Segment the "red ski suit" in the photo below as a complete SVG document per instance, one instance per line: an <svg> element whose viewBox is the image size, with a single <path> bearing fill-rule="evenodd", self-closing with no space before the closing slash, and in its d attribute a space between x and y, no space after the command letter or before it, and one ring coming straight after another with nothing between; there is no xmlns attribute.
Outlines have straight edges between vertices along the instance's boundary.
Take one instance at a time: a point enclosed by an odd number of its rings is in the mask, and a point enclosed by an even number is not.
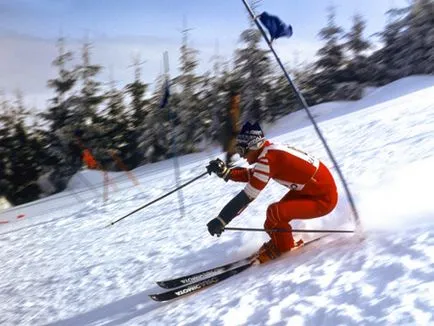
<svg viewBox="0 0 434 326"><path fill-rule="evenodd" d="M294 219L309 219L323 216L331 212L337 204L338 196L335 182L329 170L322 162L306 153L285 145L276 144L266 141L265 145L254 163L254 167L250 169L244 168L235 168L230 171L229 180L248 183L244 190L250 199L255 199L271 178L291 190L278 202L273 203L267 208L266 219L264 226L266 229L275 228L288 228L289 222ZM290 250L294 245L293 235L282 232L270 232L269 234L276 247L282 252Z"/></svg>

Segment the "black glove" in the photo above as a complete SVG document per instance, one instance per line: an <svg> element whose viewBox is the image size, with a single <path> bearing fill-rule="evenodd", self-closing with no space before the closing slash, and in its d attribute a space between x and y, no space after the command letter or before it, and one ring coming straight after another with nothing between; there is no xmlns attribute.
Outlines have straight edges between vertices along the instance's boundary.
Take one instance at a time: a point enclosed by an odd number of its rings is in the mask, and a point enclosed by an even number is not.
<svg viewBox="0 0 434 326"><path fill-rule="evenodd" d="M229 174L230 170L226 165L221 159L217 158L217 159L210 161L208 166L206 167L208 174L212 175L210 174L213 172L218 176L226 181L227 181Z"/></svg>
<svg viewBox="0 0 434 326"><path fill-rule="evenodd" d="M213 236L216 235L219 237L224 230L226 224L223 220L222 218L218 217L213 219L207 224L207 225L209 233Z"/></svg>

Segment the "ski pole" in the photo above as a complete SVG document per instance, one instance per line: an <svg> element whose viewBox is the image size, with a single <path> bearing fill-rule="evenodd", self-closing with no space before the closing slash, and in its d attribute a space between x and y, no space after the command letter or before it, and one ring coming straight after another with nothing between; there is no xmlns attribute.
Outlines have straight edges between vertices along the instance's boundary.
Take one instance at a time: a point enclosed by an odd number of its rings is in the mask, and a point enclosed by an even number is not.
<svg viewBox="0 0 434 326"><path fill-rule="evenodd" d="M199 179L209 173L205 172L200 175L194 178L180 186L176 188L162 196L140 207L120 218L108 224L107 227L111 226L118 222L135 213L145 208L162 199L166 197L184 187L190 184Z"/></svg>
<svg viewBox="0 0 434 326"><path fill-rule="evenodd" d="M226 227L225 230L234 231L247 231L268 232L285 232L306 233L353 233L356 231L352 230L318 230L294 229L278 228L270 229L252 228L230 227Z"/></svg>

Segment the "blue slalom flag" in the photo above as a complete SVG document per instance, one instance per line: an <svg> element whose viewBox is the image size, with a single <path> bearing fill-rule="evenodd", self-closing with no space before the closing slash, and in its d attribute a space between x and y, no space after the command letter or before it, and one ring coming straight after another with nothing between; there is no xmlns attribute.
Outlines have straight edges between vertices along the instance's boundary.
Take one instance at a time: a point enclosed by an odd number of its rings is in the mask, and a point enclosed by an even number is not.
<svg viewBox="0 0 434 326"><path fill-rule="evenodd" d="M164 87L164 91L162 99L160 103L160 108L165 108L169 100L170 95L169 82L167 78L165 81Z"/></svg>
<svg viewBox="0 0 434 326"><path fill-rule="evenodd" d="M276 16L271 15L266 12L263 12L263 13L259 15L259 19L261 22L267 29L271 37L271 41L280 37L291 37L293 33L293 30L291 25L289 24L287 25L283 22Z"/></svg>

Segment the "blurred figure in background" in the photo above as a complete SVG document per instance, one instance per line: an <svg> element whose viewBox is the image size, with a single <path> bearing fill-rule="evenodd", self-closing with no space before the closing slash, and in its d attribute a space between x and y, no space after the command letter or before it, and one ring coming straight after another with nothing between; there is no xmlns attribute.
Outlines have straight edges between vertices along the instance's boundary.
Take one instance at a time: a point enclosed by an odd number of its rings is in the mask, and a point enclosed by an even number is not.
<svg viewBox="0 0 434 326"><path fill-rule="evenodd" d="M82 160L84 165L89 169L98 169L98 164L94 157L91 153L89 149L85 148L82 153Z"/></svg>
<svg viewBox="0 0 434 326"><path fill-rule="evenodd" d="M235 149L236 139L240 129L239 127L240 109L240 94L238 90L231 89L230 94L230 104L227 109L227 112L223 126L223 149L226 154L225 161L227 165L230 165L232 156L236 153Z"/></svg>

